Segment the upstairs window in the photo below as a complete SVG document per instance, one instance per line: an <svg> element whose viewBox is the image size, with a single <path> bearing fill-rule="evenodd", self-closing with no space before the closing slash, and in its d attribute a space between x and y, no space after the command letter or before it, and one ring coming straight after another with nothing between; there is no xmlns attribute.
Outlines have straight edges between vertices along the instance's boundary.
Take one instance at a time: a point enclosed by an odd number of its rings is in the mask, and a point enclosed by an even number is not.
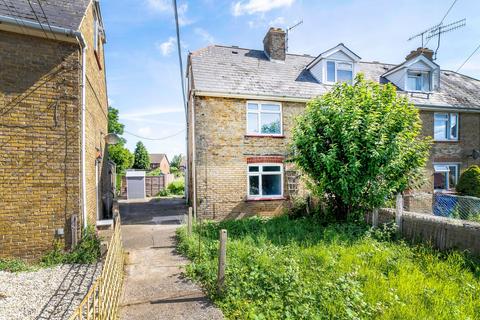
<svg viewBox="0 0 480 320"><path fill-rule="evenodd" d="M247 134L258 135L282 135L282 120L281 105L277 103L264 103L248 102L247 105Z"/></svg>
<svg viewBox="0 0 480 320"><path fill-rule="evenodd" d="M434 113L434 140L439 141L454 141L458 140L458 113Z"/></svg>
<svg viewBox="0 0 480 320"><path fill-rule="evenodd" d="M434 190L439 191L450 190L455 188L458 180L459 164L435 164L434 167Z"/></svg>
<svg viewBox="0 0 480 320"><path fill-rule="evenodd" d="M327 71L326 76L327 82L333 83L340 82L344 82L352 84L353 80L353 64L348 62L328 61L326 63L327 67Z"/></svg>
<svg viewBox="0 0 480 320"><path fill-rule="evenodd" d="M248 166L248 197L252 199L256 199L282 197L283 195L283 170L282 165L276 164L255 164Z"/></svg>
<svg viewBox="0 0 480 320"><path fill-rule="evenodd" d="M409 71L407 75L407 90L410 91L419 91L426 92L430 91L430 72L415 72Z"/></svg>

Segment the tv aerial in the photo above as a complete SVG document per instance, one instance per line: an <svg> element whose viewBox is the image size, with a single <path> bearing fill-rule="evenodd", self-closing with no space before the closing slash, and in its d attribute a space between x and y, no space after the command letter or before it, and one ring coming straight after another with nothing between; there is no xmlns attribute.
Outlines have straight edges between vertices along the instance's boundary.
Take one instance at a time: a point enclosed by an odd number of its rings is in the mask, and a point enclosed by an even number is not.
<svg viewBox="0 0 480 320"><path fill-rule="evenodd" d="M444 25L443 22L439 24L433 26L415 35L412 36L407 40L410 41L417 38L421 38L422 49L432 38L437 37L437 47L435 50L434 60L436 60L438 51L440 47L441 41L441 36L446 33L450 32L463 27L466 25L466 18ZM425 42L426 39L426 44Z"/></svg>
<svg viewBox="0 0 480 320"><path fill-rule="evenodd" d="M302 20L298 22L292 26L287 28L286 31L286 52L288 52L289 35L289 32L293 29L297 27L302 24L303 24L303 18Z"/></svg>

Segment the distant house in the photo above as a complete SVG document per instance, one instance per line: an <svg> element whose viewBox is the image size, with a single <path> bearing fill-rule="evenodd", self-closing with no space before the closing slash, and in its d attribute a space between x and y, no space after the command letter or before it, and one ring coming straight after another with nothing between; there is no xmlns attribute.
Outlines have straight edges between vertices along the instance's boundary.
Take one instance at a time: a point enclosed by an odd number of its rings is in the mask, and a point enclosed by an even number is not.
<svg viewBox="0 0 480 320"><path fill-rule="evenodd" d="M184 156L183 155L179 166L180 171L185 172L187 168L187 158Z"/></svg>
<svg viewBox="0 0 480 320"><path fill-rule="evenodd" d="M169 174L170 172L170 163L168 159L166 154L150 154L150 169L153 170L159 168L160 168L161 173L165 174Z"/></svg>
<svg viewBox="0 0 480 320"><path fill-rule="evenodd" d="M480 164L480 160L471 156L480 149L480 81L454 71L444 70L432 59L433 51L426 48L419 48L411 52L402 63L396 64L363 61L359 56L342 43L315 56L286 53L286 33L282 29L271 28L264 37L262 50L258 50L233 46L212 45L190 53L187 66L188 86L188 198L196 213L206 217L233 218L247 214L273 214L281 212L285 201L297 192L296 171L287 160L295 117L303 112L309 100L330 91L334 84L340 82L353 83L356 73L363 73L366 79L382 83L393 83L397 88L398 94L405 97L419 109L423 127L423 135L432 137L434 141L427 167L428 183L423 187L427 192L454 190L461 171L472 164Z"/></svg>
<svg viewBox="0 0 480 320"><path fill-rule="evenodd" d="M77 224L78 239L87 224L95 226L98 220L104 219L102 200L112 189L109 174L113 175L114 170L109 169L106 141L108 114L104 54L105 36L99 2L94 0L51 0L47 1L0 1L0 221L0 258L17 257L33 260L52 248L55 239L69 248L72 240L71 227L73 215Z"/></svg>

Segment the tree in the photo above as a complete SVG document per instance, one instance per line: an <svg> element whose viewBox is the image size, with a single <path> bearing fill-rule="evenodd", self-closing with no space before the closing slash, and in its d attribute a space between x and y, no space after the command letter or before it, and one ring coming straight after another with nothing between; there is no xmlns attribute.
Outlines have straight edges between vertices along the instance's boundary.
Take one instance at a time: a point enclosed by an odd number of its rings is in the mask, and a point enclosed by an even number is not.
<svg viewBox="0 0 480 320"><path fill-rule="evenodd" d="M177 154L179 155L174 155L170 163L170 166L179 169L182 159L182 154Z"/></svg>
<svg viewBox="0 0 480 320"><path fill-rule="evenodd" d="M133 165L133 154L124 146L126 142L125 138L121 138L121 140L115 145L109 145L108 148L109 158L116 164L117 168L117 173L122 174ZM114 133L121 136L124 132L124 124L119 122L119 111L115 108L108 106L108 133Z"/></svg>
<svg viewBox="0 0 480 320"><path fill-rule="evenodd" d="M465 196L469 196L480 197L480 167L476 165L472 165L464 171L461 175L458 183L456 187L456 191Z"/></svg>
<svg viewBox="0 0 480 320"><path fill-rule="evenodd" d="M356 78L354 85L338 84L328 93L309 102L304 114L298 117L293 133L293 160L309 179L312 191L325 197L329 211L340 220L361 218L366 211L379 207L391 196L406 189L423 174L423 168L428 158L430 138L420 138L421 126L418 110L404 97L397 96L395 87L390 84L382 85L365 79L360 73Z"/></svg>
<svg viewBox="0 0 480 320"><path fill-rule="evenodd" d="M148 170L150 167L150 160L148 152L146 148L143 143L141 141L137 142L136 147L134 153L134 161L133 168L135 169Z"/></svg>

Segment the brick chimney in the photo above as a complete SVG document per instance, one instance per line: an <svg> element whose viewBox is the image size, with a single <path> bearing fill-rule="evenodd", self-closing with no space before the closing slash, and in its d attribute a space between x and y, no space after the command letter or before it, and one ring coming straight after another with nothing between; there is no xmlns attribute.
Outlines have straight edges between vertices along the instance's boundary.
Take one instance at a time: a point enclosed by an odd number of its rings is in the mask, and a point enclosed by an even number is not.
<svg viewBox="0 0 480 320"><path fill-rule="evenodd" d="M434 54L433 50L426 48L418 47L417 49L412 51L406 56L406 60L409 60L418 56L422 54L428 58L429 60L433 61L433 54Z"/></svg>
<svg viewBox="0 0 480 320"><path fill-rule="evenodd" d="M264 51L271 60L277 60L284 61L286 54L286 36L285 31L280 28L275 28L271 27L268 31L263 40L264 47Z"/></svg>

